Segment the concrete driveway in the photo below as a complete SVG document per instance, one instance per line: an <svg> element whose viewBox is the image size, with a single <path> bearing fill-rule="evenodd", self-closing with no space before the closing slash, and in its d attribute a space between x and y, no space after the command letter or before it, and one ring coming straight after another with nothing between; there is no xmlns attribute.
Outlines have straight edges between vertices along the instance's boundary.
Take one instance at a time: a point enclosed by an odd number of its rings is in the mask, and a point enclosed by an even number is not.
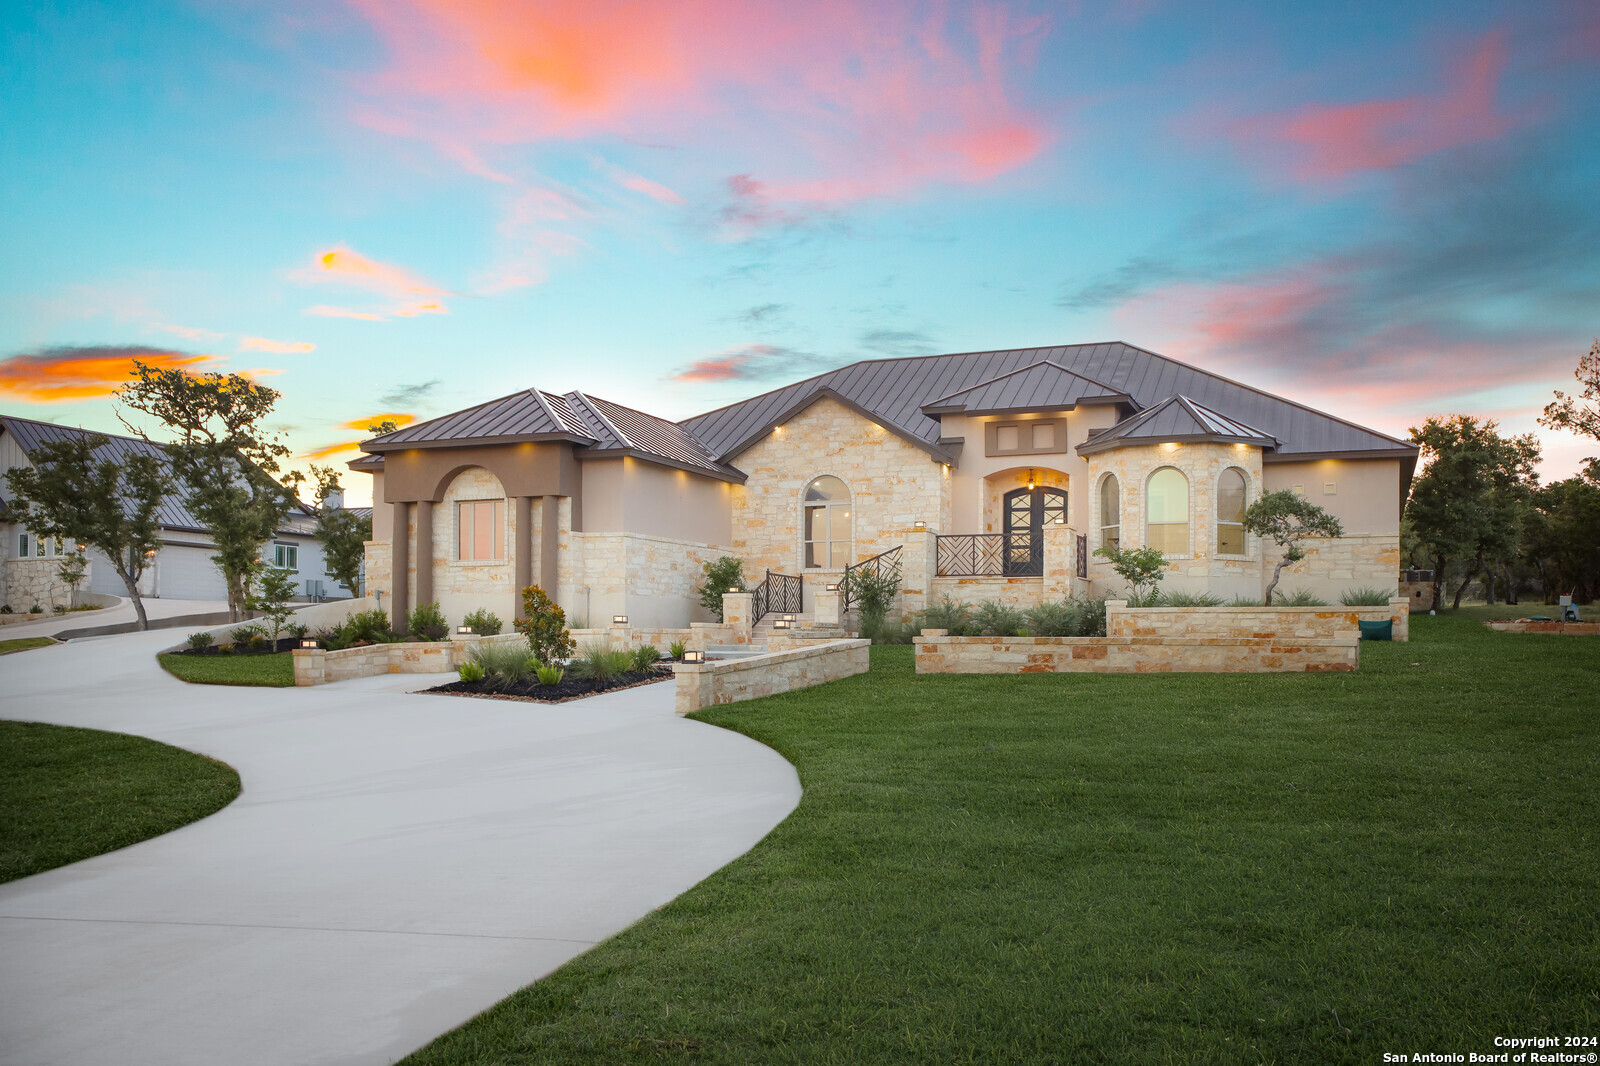
<svg viewBox="0 0 1600 1066"><path fill-rule="evenodd" d="M185 685L158 669L152 654L175 638L148 632L0 656L0 715L138 734L221 759L239 770L245 790L229 808L166 836L0 887L0 1061L11 1065L391 1063L670 900L751 847L795 807L801 792L795 770L776 753L737 734L673 717L671 682L555 706L413 694L439 677L393 675L309 689L251 689Z"/></svg>

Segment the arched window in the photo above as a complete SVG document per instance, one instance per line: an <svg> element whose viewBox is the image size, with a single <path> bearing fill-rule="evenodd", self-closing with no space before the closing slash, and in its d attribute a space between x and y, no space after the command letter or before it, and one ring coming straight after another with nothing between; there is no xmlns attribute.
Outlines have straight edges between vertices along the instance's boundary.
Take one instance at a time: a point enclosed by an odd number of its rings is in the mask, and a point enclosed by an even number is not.
<svg viewBox="0 0 1600 1066"><path fill-rule="evenodd" d="M1189 553L1189 505L1187 480L1178 470L1168 467L1154 472L1147 485L1147 529L1146 544L1168 555Z"/></svg>
<svg viewBox="0 0 1600 1066"><path fill-rule="evenodd" d="M1247 502L1247 483L1244 473L1236 468L1229 468L1222 473L1218 487L1217 504L1216 553L1220 555L1246 555L1246 541L1243 523Z"/></svg>
<svg viewBox="0 0 1600 1066"><path fill-rule="evenodd" d="M843 481L833 476L822 476L811 482L806 488L803 499L803 520L804 542L803 566L810 569L827 568L843 568L849 564L851 551L851 502L849 490Z"/></svg>
<svg viewBox="0 0 1600 1066"><path fill-rule="evenodd" d="M1101 482L1100 491L1100 547L1116 549L1120 546L1120 489L1116 476L1107 474Z"/></svg>

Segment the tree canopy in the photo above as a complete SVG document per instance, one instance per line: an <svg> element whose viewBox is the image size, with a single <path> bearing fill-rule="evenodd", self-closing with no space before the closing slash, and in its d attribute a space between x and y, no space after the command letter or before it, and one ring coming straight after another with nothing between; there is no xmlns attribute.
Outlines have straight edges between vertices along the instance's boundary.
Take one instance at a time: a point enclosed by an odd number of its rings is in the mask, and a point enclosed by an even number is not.
<svg viewBox="0 0 1600 1066"><path fill-rule="evenodd" d="M1271 607L1273 594L1285 568L1306 558L1305 541L1314 538L1333 538L1343 536L1343 525L1322 507L1291 490L1279 490L1263 494L1246 509L1243 524L1245 530L1256 536L1273 541L1280 548L1280 556L1264 595L1265 604Z"/></svg>
<svg viewBox="0 0 1600 1066"><path fill-rule="evenodd" d="M312 465L311 470L317 486L314 499L317 507L318 522L315 536L322 547L327 571L354 596L361 596L361 572L365 556L365 543L372 538L372 522L370 517L357 515L347 509L328 506L328 500L342 486L334 468Z"/></svg>
<svg viewBox="0 0 1600 1066"><path fill-rule="evenodd" d="M1580 398L1589 403L1579 403L1579 398L1571 397L1557 390L1554 401L1545 408L1538 422L1550 428L1567 430L1600 440L1600 339L1596 339L1589 352L1580 359L1574 375L1584 387Z"/></svg>

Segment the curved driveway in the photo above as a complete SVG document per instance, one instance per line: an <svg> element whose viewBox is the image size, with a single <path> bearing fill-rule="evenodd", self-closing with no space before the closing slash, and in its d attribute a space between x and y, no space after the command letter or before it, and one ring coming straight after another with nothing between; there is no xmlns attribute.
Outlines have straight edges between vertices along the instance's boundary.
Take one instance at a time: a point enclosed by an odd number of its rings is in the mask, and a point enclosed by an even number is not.
<svg viewBox="0 0 1600 1066"><path fill-rule="evenodd" d="M670 682L559 706L410 694L439 678L399 674L303 690L188 686L159 670L152 653L176 639L158 631L0 656L0 716L134 733L218 758L239 770L244 792L227 809L166 836L0 887L0 1061L9 1065L390 1063L650 912L747 850L793 809L801 793L795 770L774 752L742 736L673 716Z"/></svg>

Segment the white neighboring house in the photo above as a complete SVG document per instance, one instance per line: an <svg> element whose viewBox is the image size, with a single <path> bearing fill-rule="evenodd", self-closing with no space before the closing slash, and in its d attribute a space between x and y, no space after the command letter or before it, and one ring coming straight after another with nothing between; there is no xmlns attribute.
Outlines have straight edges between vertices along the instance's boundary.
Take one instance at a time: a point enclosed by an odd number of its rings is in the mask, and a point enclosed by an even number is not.
<svg viewBox="0 0 1600 1066"><path fill-rule="evenodd" d="M144 597L226 601L224 577L213 561L214 541L189 511L185 499L175 494L164 499L158 512L160 549L139 583ZM47 609L68 602L69 592L56 575L60 555L75 546L35 536L0 508L0 605L8 605L16 612L25 612L35 603ZM322 548L315 538L316 519L314 509L302 503L293 511L263 553L269 563L295 574L298 598L309 600L344 598L351 596L325 568ZM89 431L0 414L0 475L15 467L33 465L29 455L42 443L91 435ZM126 588L109 561L97 551L89 551L89 574L79 591L126 597ZM139 439L103 433L109 439L101 454L120 456L136 453L162 455L159 447ZM10 497L9 484L0 476L0 505Z"/></svg>

